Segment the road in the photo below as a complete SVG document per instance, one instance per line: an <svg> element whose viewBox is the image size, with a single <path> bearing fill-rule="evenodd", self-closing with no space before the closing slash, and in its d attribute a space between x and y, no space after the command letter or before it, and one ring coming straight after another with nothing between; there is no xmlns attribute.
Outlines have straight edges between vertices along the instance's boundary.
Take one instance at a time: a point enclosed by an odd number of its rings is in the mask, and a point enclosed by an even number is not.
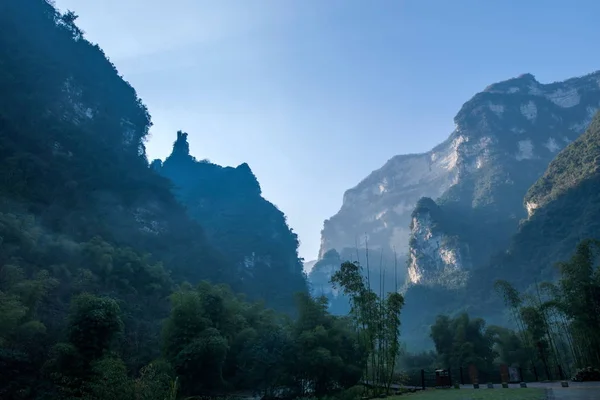
<svg viewBox="0 0 600 400"><path fill-rule="evenodd" d="M600 400L600 382L569 382L569 388L561 388L560 383L538 384L530 384L529 387L544 387L548 389L548 400Z"/></svg>

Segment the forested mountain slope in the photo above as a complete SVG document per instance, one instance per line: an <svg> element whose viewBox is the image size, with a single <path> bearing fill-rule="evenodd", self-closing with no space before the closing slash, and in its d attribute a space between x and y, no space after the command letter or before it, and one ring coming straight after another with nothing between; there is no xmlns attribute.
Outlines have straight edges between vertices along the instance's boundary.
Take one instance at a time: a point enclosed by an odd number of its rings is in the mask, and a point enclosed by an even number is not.
<svg viewBox="0 0 600 400"><path fill-rule="evenodd" d="M536 280L550 280L555 278L558 272L554 263L570 258L577 244L584 239L600 239L600 114L596 114L592 122L585 133L559 153L550 164L544 174L528 191L524 200L524 207L529 213L528 218L523 221L513 238L507 253L502 257L493 261L491 270L502 275L504 279L511 281L518 287L524 288Z"/></svg>
<svg viewBox="0 0 600 400"><path fill-rule="evenodd" d="M0 3L0 244L0 399L64 399L68 398L125 399L135 390L137 398L164 399L176 375L183 377L182 391L190 395L213 390L255 387L259 375L256 351L263 350L257 343L268 333L286 343L291 331L280 316L256 304L247 303L235 292L203 283L195 288L201 280L227 284L242 291L245 283L237 273L238 266L213 244L197 221L191 218L173 194L173 184L148 166L144 145L151 123L149 111L98 46L87 42L76 25L74 13L61 14L46 0L7 0ZM345 336L344 324L322 313L322 317ZM203 366L216 373L194 383L189 377L201 375ZM283 302L289 311L293 300L289 290L286 298L268 299ZM322 309L307 298L302 304ZM169 317L169 330L162 323ZM302 289L302 275L296 287ZM298 336L305 330L298 326Z"/></svg>
<svg viewBox="0 0 600 400"><path fill-rule="evenodd" d="M194 280L208 278L222 282L232 275L225 261L207 244L200 226L189 219L170 192L170 183L149 169L145 155L144 142L151 124L149 113L130 85L122 79L99 47L84 40L71 15L58 16L54 8L44 1L27 0L23 2L7 1L1 5L0 65L0 158L4 161L0 173L0 194L7 203L17 205L21 212L31 213L49 231L64 234L77 241L87 241L98 235L108 241L152 252L156 258L168 264L176 275Z"/></svg>
<svg viewBox="0 0 600 400"><path fill-rule="evenodd" d="M178 131L172 153L163 163L158 160L153 162L154 169L174 183L176 195L187 208L189 215L201 223L211 244L221 251L229 264L235 267L235 275L240 281L240 288L253 299L263 299L276 308L292 308L293 293L307 290L302 262L297 253L299 242L297 236L287 225L285 215L274 205L262 197L260 185L247 164L242 164L235 168L218 166L207 161L198 161L189 153L188 134Z"/></svg>

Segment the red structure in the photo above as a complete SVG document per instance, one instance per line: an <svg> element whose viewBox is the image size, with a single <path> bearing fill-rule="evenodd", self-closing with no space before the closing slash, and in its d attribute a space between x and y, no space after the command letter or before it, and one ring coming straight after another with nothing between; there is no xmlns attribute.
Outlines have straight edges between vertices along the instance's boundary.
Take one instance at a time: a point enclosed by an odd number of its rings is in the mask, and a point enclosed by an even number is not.
<svg viewBox="0 0 600 400"><path fill-rule="evenodd" d="M439 369L435 371L436 375L436 387L450 387L451 385L451 381L449 371L444 369Z"/></svg>
<svg viewBox="0 0 600 400"><path fill-rule="evenodd" d="M472 384L475 385L479 385L478 375L478 371L476 366L472 364L469 367L469 374L471 381Z"/></svg>
<svg viewBox="0 0 600 400"><path fill-rule="evenodd" d="M509 381L509 372L508 365L504 364L503 363L500 367L500 371L501 381L503 383L508 383Z"/></svg>

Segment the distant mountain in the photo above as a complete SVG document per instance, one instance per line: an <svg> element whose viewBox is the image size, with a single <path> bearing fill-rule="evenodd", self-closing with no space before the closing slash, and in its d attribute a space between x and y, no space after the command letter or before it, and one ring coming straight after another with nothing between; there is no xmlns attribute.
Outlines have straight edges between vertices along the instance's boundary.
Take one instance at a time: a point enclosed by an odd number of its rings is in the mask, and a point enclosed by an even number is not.
<svg viewBox="0 0 600 400"><path fill-rule="evenodd" d="M522 200L529 187L539 178L558 151L577 138L589 124L594 114L600 106L600 72L551 84L540 84L529 74L491 86L465 104L455 119L457 129L454 134L462 140L458 168L458 180L436 201L440 208L435 216L425 210L415 210L412 220L409 273L411 283L439 282L442 275L455 276L447 284L465 283L466 271L486 265L491 255L506 247L520 220L526 216Z"/></svg>
<svg viewBox="0 0 600 400"><path fill-rule="evenodd" d="M489 269L511 281L518 287L524 288L535 280L552 279L556 277L557 269L553 266L556 262L569 259L579 242L587 238L600 239L600 113L596 115L586 132L562 151L558 155L550 164L543 175L528 191L524 200L524 206L530 215L521 224L517 233L513 237L507 253L493 262Z"/></svg>
<svg viewBox="0 0 600 400"><path fill-rule="evenodd" d="M322 258L318 260L308 274L309 285L311 292L314 296L324 296L328 298L329 302L329 308L332 313L343 315L347 314L350 310L350 304L349 299L340 292L339 288L333 288L330 282L332 276L339 268L342 262L347 260L358 261L362 267L370 287L376 294L383 290L385 293L399 289L403 283L404 277L402 273L403 266L407 260L401 257L394 260L388 265L383 264L383 254L380 252L367 252L350 254L349 252L341 254L334 249L325 253Z"/></svg>
<svg viewBox="0 0 600 400"><path fill-rule="evenodd" d="M389 256L395 248L399 254L409 258L407 276L409 284L433 284L464 285L471 269L486 263L490 255L506 247L519 222L526 214L522 207L522 200L529 187L538 179L558 152L582 133L600 106L600 71L586 76L549 84L541 84L530 74L493 84L464 104L455 118L456 127L448 139L427 153L396 156L344 194L343 205L338 213L323 223L320 257L333 248L342 253L356 247L357 239L367 234L369 248ZM430 200L418 202L424 197Z"/></svg>
<svg viewBox="0 0 600 400"><path fill-rule="evenodd" d="M303 265L304 272L308 274L312 269L317 262L317 260L310 260L312 261L304 262Z"/></svg>
<svg viewBox="0 0 600 400"><path fill-rule="evenodd" d="M297 236L287 225L285 215L275 206L262 197L260 185L248 165L244 163L235 168L218 166L207 161L197 161L190 153L186 133L178 132L171 155L163 162L156 160L152 163L154 169L174 183L174 191L177 197L185 206L191 216L203 226L210 244L215 246L235 269L234 273L238 280L234 288L245 293L251 298L265 300L268 304L277 308L289 310L293 309L293 293L307 290L303 265L297 253L299 243Z"/></svg>

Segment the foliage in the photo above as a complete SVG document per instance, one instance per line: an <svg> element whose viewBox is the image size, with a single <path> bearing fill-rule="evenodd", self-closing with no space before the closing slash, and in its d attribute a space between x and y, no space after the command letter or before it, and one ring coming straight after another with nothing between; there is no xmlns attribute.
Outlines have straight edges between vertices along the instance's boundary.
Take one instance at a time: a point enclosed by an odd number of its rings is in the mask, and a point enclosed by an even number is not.
<svg viewBox="0 0 600 400"><path fill-rule="evenodd" d="M283 386L296 395L313 394L318 397L353 386L360 380L362 354L353 332L345 319L330 315L326 310L326 303L321 299L314 299L303 293L298 294L298 319L293 322L278 321L273 313L259 306L242 301L224 286L212 286L203 282L197 289L185 288L172 295L173 310L165 323L163 335L163 352L181 379L181 393L185 395L200 394L213 394L234 386L238 389L259 390L263 396L274 397L278 388Z"/></svg>
<svg viewBox="0 0 600 400"><path fill-rule="evenodd" d="M474 365L480 370L490 369L497 355L493 348L494 342L493 330L485 327L485 320L478 318L472 319L465 313L453 318L442 315L437 318L436 323L432 326L430 335L434 342L436 350L443 365L447 367L455 366L465 366Z"/></svg>
<svg viewBox="0 0 600 400"><path fill-rule="evenodd" d="M365 379L373 385L376 391L383 389L388 393L393 379L397 360L401 350L399 341L400 331L400 313L404 303L404 297L396 291L388 293L384 298L383 289L383 274L381 270L379 278L380 290L379 296L370 288L370 274L367 270L366 278L358 263L344 262L336 273L332 276L331 281L334 286L339 286L351 301L351 314L354 324L354 328L368 355L368 361L362 366Z"/></svg>
<svg viewBox="0 0 600 400"><path fill-rule="evenodd" d="M542 177L530 188L525 197L525 203L535 203L538 208L559 197L570 189L578 185L583 181L597 174L600 166L600 160L598 157L600 153L600 112L593 119L586 132L561 152L550 164Z"/></svg>
<svg viewBox="0 0 600 400"><path fill-rule="evenodd" d="M121 311L116 301L109 298L101 298L88 294L83 294L72 299L72 309L69 318L69 332L68 334L69 342L74 345L82 356L87 360L91 360L99 358L106 349L110 348L112 342L117 334L121 332L123 328L123 324L120 318Z"/></svg>
<svg viewBox="0 0 600 400"><path fill-rule="evenodd" d="M403 370L412 370L431 369L435 369L437 364L438 356L436 352L432 350L415 353L403 352L399 360L399 367Z"/></svg>
<svg viewBox="0 0 600 400"><path fill-rule="evenodd" d="M316 296L327 296L330 306L330 310L333 314L340 315L347 315L350 311L350 298L346 295L332 288L330 281L331 276L338 270L344 261L350 260L364 265L368 262L367 257L368 251L363 252L358 248L346 248L339 253L334 249L328 250L314 265L308 275L309 287L312 294ZM401 268L397 269L388 267L392 265L403 265L405 260L403 256L398 256L392 252L381 248L381 252L378 254L379 262L376 266L371 263L368 271L365 269L361 270L365 278L367 273L373 276L382 276L382 282L376 279L367 279L370 287L373 291L378 292L382 290L384 294L395 291L400 286L404 283L405 270ZM383 286L379 285L383 282Z"/></svg>
<svg viewBox="0 0 600 400"><path fill-rule="evenodd" d="M572 381L577 382L595 381L596 382L600 381L600 369L591 367L582 368L577 370L571 379Z"/></svg>
<svg viewBox="0 0 600 400"><path fill-rule="evenodd" d="M279 374L280 360L289 360L289 352L278 351L274 357L270 349L286 349L291 329L282 322L283 317L258 305L248 303L223 286L200 285L195 292L202 310L199 320L191 320L200 331L192 331L176 315L196 316L170 295L190 292L182 282L207 280L229 284L238 291L256 295L254 288L244 286L244 278L236 273L238 266L214 246L198 223L190 218L173 194L171 183L148 166L144 145L151 124L148 110L98 46L87 41L75 22L77 17L73 12L59 13L49 0L10 0L0 3L0 161L0 376L0 398L5 399L129 398L154 399L174 398L179 386L191 391L190 375L205 370L213 373L211 384L229 390L252 387L259 379L271 388ZM287 244L273 269L262 271L263 276L280 274L281 281L287 281L287 266L297 272L298 256L285 266L280 260L297 249L297 238L287 230ZM273 303L292 303L292 290L305 290L303 276L296 273L297 278L280 297L259 296ZM265 235L266 220L248 221L238 240L253 230ZM173 306L175 314L165 325L165 337L174 343L161 345L161 329ZM285 225L283 214L278 213L278 223ZM274 292L273 282L266 287Z"/></svg>
<svg viewBox="0 0 600 400"><path fill-rule="evenodd" d="M526 346L530 359L541 363L548 378L560 365L567 374L572 369L600 365L600 341L597 334L600 329L600 270L598 266L598 255L599 241L584 240L578 246L570 261L558 263L561 277L556 284L547 282L535 285L532 291L522 294L506 281L497 281L497 286L511 312L518 327L521 339Z"/></svg>

